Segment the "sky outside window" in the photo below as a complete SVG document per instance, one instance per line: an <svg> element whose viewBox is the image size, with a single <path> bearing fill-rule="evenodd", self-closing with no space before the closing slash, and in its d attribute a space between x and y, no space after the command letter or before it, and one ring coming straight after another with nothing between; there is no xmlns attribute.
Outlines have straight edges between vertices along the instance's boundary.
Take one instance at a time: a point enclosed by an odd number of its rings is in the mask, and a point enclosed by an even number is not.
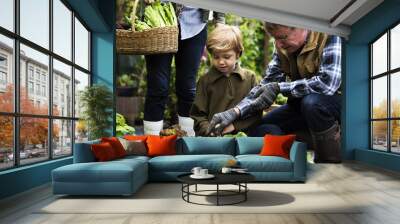
<svg viewBox="0 0 400 224"><path fill-rule="evenodd" d="M372 61L373 69L373 76L380 74L387 71L387 33L380 38L373 44L373 59L372 57L373 63Z"/></svg>
<svg viewBox="0 0 400 224"><path fill-rule="evenodd" d="M0 14L0 26L9 30L11 31L15 30L13 28L13 18L14 14L13 5L13 0L0 0L1 1Z"/></svg>
<svg viewBox="0 0 400 224"><path fill-rule="evenodd" d="M59 0L53 0L53 19L54 17L53 24L53 32L54 44L53 48L54 52L71 61L71 55L72 41L71 43L72 35L72 12Z"/></svg>

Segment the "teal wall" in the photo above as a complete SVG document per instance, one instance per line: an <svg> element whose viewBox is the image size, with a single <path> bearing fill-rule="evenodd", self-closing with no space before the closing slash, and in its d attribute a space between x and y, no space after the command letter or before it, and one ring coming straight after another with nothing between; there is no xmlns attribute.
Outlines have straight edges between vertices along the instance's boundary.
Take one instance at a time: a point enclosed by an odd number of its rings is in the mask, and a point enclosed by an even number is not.
<svg viewBox="0 0 400 224"><path fill-rule="evenodd" d="M114 35L115 1L111 0L66 0L79 15L90 29L92 33L91 44L92 42L92 53L91 51L92 60L91 69L93 74L92 79L93 83L101 83L106 84L114 93L114 65L115 55L114 44L115 40ZM16 194L47 183L51 181L51 171L56 168L62 166L72 163L72 157L62 159L54 160L0 172L0 199ZM115 128L110 126L110 132L114 132Z"/></svg>
<svg viewBox="0 0 400 224"><path fill-rule="evenodd" d="M399 170L400 166L399 156L373 151L369 149L369 107L370 103L369 92L369 44L381 34L394 24L400 22L400 0L385 0L384 2L353 25L350 37L345 46L344 69L344 105L343 109L344 113L342 126L343 134L343 146L346 159L352 159L394 170Z"/></svg>

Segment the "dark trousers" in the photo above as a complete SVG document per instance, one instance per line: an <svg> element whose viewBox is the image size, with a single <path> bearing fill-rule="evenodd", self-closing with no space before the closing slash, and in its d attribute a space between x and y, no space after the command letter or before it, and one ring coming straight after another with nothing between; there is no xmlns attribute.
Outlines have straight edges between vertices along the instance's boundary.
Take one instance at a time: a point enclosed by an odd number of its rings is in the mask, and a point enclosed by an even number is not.
<svg viewBox="0 0 400 224"><path fill-rule="evenodd" d="M198 69L200 64L200 60L203 52L207 37L207 25L200 33L193 37L185 40L179 40L178 45L178 52L175 54L159 54L146 56L147 80L147 89L144 112L144 120L151 121L156 121L163 120L165 107L169 96L169 85L171 73L171 64L173 56L175 56L176 76L175 84L177 99L177 109L180 116L188 117L191 106L194 100L196 89L196 78Z"/></svg>
<svg viewBox="0 0 400 224"><path fill-rule="evenodd" d="M320 132L328 129L333 126L337 120L340 124L341 104L341 95L336 94L332 96L317 94L312 94L299 98L289 98L287 104L281 106L267 113L262 119L261 124L249 133L250 136L263 136L266 134L272 134L277 135L293 133L300 131L307 131Z"/></svg>

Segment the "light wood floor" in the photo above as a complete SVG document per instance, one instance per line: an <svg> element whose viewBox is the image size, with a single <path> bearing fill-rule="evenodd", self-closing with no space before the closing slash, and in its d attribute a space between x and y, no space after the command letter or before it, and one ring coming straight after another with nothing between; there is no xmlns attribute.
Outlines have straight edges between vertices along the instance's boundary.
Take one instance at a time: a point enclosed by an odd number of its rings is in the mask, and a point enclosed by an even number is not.
<svg viewBox="0 0 400 224"><path fill-rule="evenodd" d="M0 223L9 224L13 223L42 224L58 223L111 224L181 224L215 224L226 223L230 224L289 223L302 223L306 224L321 223L359 223L400 224L400 174L391 172L361 164L352 162L347 162L343 164L314 164L309 167L308 178L308 183L316 183L335 193L346 201L361 201L367 204L360 213L354 214L229 214L108 214L38 214L33 212L37 208L54 200L49 184L7 199L0 202Z"/></svg>

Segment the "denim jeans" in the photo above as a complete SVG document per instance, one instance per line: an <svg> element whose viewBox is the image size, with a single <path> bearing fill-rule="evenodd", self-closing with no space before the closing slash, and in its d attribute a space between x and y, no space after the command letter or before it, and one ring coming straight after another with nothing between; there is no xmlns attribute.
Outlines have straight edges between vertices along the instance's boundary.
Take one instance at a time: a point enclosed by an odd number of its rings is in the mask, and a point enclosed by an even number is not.
<svg viewBox="0 0 400 224"><path fill-rule="evenodd" d="M329 129L337 120L340 125L341 105L341 95L336 94L332 96L317 94L310 94L300 98L289 98L287 104L281 106L267 113L262 119L261 124L249 133L250 136L263 136L266 134L272 134L277 135L293 133L297 131L308 130L315 132L320 132Z"/></svg>
<svg viewBox="0 0 400 224"><path fill-rule="evenodd" d="M177 99L177 108L179 116L188 117L189 115L190 108L194 100L196 89L196 78L201 58L207 38L207 25L200 33L193 37L188 39L182 40L179 37L178 48L178 52L175 54L158 54L146 56L147 80L147 88L144 112L144 120L151 121L156 121L163 120L164 114L165 106L169 97L169 85L171 73L171 64L173 56L175 56L176 74L175 84Z"/></svg>

